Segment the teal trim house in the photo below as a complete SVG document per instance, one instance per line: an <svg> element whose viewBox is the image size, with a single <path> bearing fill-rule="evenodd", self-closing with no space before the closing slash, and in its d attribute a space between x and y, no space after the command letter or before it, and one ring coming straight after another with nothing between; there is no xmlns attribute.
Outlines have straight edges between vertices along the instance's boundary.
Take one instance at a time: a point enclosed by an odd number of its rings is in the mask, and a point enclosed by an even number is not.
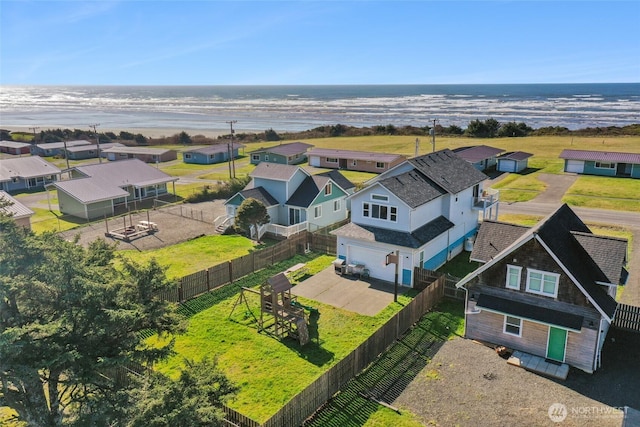
<svg viewBox="0 0 640 427"><path fill-rule="evenodd" d="M234 159L239 157L239 153L240 149L244 149L245 145L236 143L235 142L231 148L231 144L225 143L219 143L221 144L216 144L184 151L182 155L184 163L197 164L215 164L229 161L230 157L229 153L232 151Z"/></svg>
<svg viewBox="0 0 640 427"><path fill-rule="evenodd" d="M447 149L410 159L371 180L367 186L349 197L351 209L351 222L331 232L337 236L337 256L350 264L363 264L369 271L371 277L390 282L395 280L396 265L386 263L387 255L398 253L398 270L400 283L407 286L414 286L414 268L419 267L434 270L463 251L465 241L475 235L479 222L479 216L491 211L498 201L497 197L492 198L490 203L477 203L480 194L484 194L483 183L489 178L472 164Z"/></svg>
<svg viewBox="0 0 640 427"><path fill-rule="evenodd" d="M564 171L570 173L606 176L621 177L640 178L640 153L609 152L603 151L593 151L564 149L559 157L564 160Z"/></svg>
<svg viewBox="0 0 640 427"><path fill-rule="evenodd" d="M271 219L271 224L289 226L306 223L306 229L313 231L348 218L347 202L348 190L342 187L347 178L335 180L335 175L321 174L313 175L298 166L274 164L263 162L257 166L250 175L252 179L246 188L229 199L225 202L227 217L235 217L236 211L244 200L251 197L260 201L267 207L267 211Z"/></svg>
<svg viewBox="0 0 640 427"><path fill-rule="evenodd" d="M302 163L307 160L307 150L313 147L313 145L300 142L293 142L295 143L281 144L273 147L260 149L251 152L250 163L256 165L265 162L288 165L293 165Z"/></svg>

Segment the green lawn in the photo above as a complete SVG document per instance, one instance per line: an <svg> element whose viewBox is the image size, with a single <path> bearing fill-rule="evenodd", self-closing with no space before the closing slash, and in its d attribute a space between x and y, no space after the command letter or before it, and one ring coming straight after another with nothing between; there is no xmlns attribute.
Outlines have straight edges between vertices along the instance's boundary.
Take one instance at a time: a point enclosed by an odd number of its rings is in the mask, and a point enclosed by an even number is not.
<svg viewBox="0 0 640 427"><path fill-rule="evenodd" d="M244 237L235 235L213 235L202 237L159 249L139 252L132 250L122 250L117 252L122 256L139 263L146 263L152 258L156 258L160 264L168 267L167 276L177 278L211 267L218 264L247 254L257 248L254 242Z"/></svg>
<svg viewBox="0 0 640 427"><path fill-rule="evenodd" d="M564 195L563 201L574 206L584 206L586 207L640 212L640 180L636 179L611 177L587 176L580 176Z"/></svg>
<svg viewBox="0 0 640 427"><path fill-rule="evenodd" d="M170 175L175 176L183 176L187 175L200 173L208 171L212 169L221 166L218 164L210 165L193 164L189 164L182 162L172 164L168 165L161 165L159 169L164 172Z"/></svg>
<svg viewBox="0 0 640 427"><path fill-rule="evenodd" d="M35 213L31 218L31 227L34 232L41 233L47 231L52 231L56 232L69 230L77 227L86 224L86 220L81 219L62 214L58 211L51 211L47 208L38 208L32 207L31 210Z"/></svg>
<svg viewBox="0 0 640 427"><path fill-rule="evenodd" d="M231 311L239 296L240 286L256 287L269 277L298 262L306 262L311 274L330 266L334 257L323 255L313 259L298 255L292 259L272 266L240 280L218 292L213 292L188 303L199 311L190 318L188 330L185 334L176 337L176 355L167 362L157 366L160 371L169 375L176 375L185 358L198 360L207 355L216 355L220 366L231 380L241 387L241 391L229 406L262 423L276 412L281 406L302 390L331 366L347 355L408 302L411 296L400 295L398 303L393 303L376 316L364 316L299 297L300 302L318 309L320 315L311 317L310 334L312 341L303 348L294 340L281 341L257 330L257 325L251 314L259 317L259 297L248 292L248 306L241 304L230 318Z"/></svg>

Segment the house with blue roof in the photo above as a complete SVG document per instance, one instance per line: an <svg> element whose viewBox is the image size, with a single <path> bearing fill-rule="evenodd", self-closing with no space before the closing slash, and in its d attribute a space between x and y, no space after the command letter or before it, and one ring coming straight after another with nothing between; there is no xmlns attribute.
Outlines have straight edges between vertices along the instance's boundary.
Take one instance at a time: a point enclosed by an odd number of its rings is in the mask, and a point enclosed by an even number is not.
<svg viewBox="0 0 640 427"><path fill-rule="evenodd" d="M446 149L437 152L409 159L370 181L366 187L350 196L351 210L351 222L331 232L337 236L337 255L349 264L364 265L371 277L391 282L395 280L396 266L387 262L389 254L398 254L398 270L400 283L407 286L414 286L414 268L436 269L462 251L465 241L476 234L480 216L487 218L497 217L498 193L484 190L483 186L488 177L450 150Z"/></svg>

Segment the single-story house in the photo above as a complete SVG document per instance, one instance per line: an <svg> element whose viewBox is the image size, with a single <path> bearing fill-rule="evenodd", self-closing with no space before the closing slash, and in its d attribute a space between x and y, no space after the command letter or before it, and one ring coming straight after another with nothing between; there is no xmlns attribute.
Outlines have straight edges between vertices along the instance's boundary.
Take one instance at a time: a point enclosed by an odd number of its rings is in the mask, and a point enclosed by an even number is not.
<svg viewBox="0 0 640 427"><path fill-rule="evenodd" d="M60 178L61 170L54 165L37 156L30 156L8 159L4 159L0 161L0 190L9 191L7 192L33 189L38 188L44 188L45 185L54 182Z"/></svg>
<svg viewBox="0 0 640 427"><path fill-rule="evenodd" d="M497 171L502 172L511 172L515 173L520 172L528 168L528 159L534 155L526 152L518 151L504 153L497 158Z"/></svg>
<svg viewBox="0 0 640 427"><path fill-rule="evenodd" d="M9 202L9 206L0 207L0 213L11 216L15 220L17 224L22 226L26 228L31 228L30 219L34 212L29 208L20 202L4 191L0 191L0 202Z"/></svg>
<svg viewBox="0 0 640 427"><path fill-rule="evenodd" d="M497 165L497 156L501 153L505 152L505 150L484 145L477 146L462 147L452 150L461 158L474 165L475 168L481 171L489 169Z"/></svg>
<svg viewBox="0 0 640 427"><path fill-rule="evenodd" d="M116 161L130 159L138 159L144 162L149 163L165 162L177 159L177 151L172 149L144 147L131 147L124 146L120 147L113 147L102 151L107 154L107 159L111 161Z"/></svg>
<svg viewBox="0 0 640 427"><path fill-rule="evenodd" d="M75 141L57 142L36 144L31 146L31 152L33 155L37 155L45 157L56 156L64 156L64 152L65 148L76 147L74 146L90 145L94 143L86 140L73 140Z"/></svg>
<svg viewBox="0 0 640 427"><path fill-rule="evenodd" d="M220 143L198 148L187 150L182 153L184 163L199 164L214 164L229 161L230 157L229 153L232 151L234 159L239 157L239 150L245 148L245 145L237 143L233 143L233 148L231 143Z"/></svg>
<svg viewBox="0 0 640 427"><path fill-rule="evenodd" d="M262 148L251 152L250 163L256 165L263 162L291 165L302 163L307 160L307 153L308 149L313 147L313 145L300 142L294 142L292 143L282 144L267 148Z"/></svg>
<svg viewBox="0 0 640 427"><path fill-rule="evenodd" d="M564 171L570 173L623 177L640 178L640 153L613 152L565 149L561 153L559 157L564 160Z"/></svg>
<svg viewBox="0 0 640 427"><path fill-rule="evenodd" d="M98 155L103 158L107 158L107 154L103 151L111 148L120 148L125 146L119 143L102 143L100 144L84 145L71 147L67 147L66 151L66 155L69 159L74 160L78 160L94 158L98 158Z"/></svg>
<svg viewBox="0 0 640 427"><path fill-rule="evenodd" d="M138 159L130 159L122 161L81 166L77 166L71 170L72 179L55 183L58 195L59 206L62 213L89 220L114 215L116 205L123 205L149 198L156 198L160 195L168 194L167 183L174 183L173 193L175 194L175 181L179 178L168 175L156 168L145 163Z"/></svg>
<svg viewBox="0 0 640 427"><path fill-rule="evenodd" d="M600 366L602 349L609 328L616 314L617 304L615 299L618 285L624 285L628 274L625 269L628 241L624 239L595 235L566 204L531 228L493 221L484 221L480 227L470 258L481 263L480 267L459 281L455 286L466 289L465 334L467 338L502 346L541 358L572 366L591 373Z"/></svg>
<svg viewBox="0 0 640 427"><path fill-rule="evenodd" d="M351 170L365 172L380 173L384 172L406 160L405 156L394 154L375 152L356 151L335 149L317 148L313 148L306 153L309 159L309 165L316 167L334 169Z"/></svg>
<svg viewBox="0 0 640 427"><path fill-rule="evenodd" d="M30 154L31 144L15 141L10 141L2 140L0 143L0 153L11 154L13 155Z"/></svg>

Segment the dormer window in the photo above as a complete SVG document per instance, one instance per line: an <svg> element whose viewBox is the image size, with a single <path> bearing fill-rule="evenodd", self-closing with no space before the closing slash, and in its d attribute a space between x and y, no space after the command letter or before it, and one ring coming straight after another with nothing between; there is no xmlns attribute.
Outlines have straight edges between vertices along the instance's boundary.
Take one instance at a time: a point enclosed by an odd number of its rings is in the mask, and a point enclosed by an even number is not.
<svg viewBox="0 0 640 427"><path fill-rule="evenodd" d="M506 288L520 290L521 274L522 267L510 265L507 265L506 284Z"/></svg>
<svg viewBox="0 0 640 427"><path fill-rule="evenodd" d="M527 269L527 278L526 291L532 293L552 297L557 297L559 279L560 275L556 273L547 272L533 269Z"/></svg>
<svg viewBox="0 0 640 427"><path fill-rule="evenodd" d="M331 195L332 191L332 186L330 182L326 184L324 191L325 196L327 196Z"/></svg>

